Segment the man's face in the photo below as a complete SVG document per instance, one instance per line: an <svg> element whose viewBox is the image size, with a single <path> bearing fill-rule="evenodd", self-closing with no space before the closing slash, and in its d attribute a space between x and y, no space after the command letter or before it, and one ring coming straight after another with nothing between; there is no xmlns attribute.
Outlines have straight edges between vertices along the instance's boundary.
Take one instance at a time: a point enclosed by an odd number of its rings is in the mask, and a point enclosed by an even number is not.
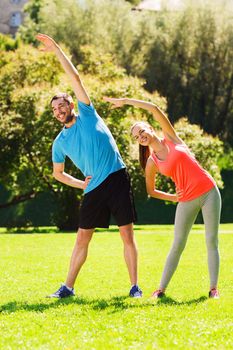
<svg viewBox="0 0 233 350"><path fill-rule="evenodd" d="M58 121L63 124L69 123L73 118L73 115L72 111L73 107L73 103L69 103L62 97L58 99L52 101L52 108L53 114Z"/></svg>

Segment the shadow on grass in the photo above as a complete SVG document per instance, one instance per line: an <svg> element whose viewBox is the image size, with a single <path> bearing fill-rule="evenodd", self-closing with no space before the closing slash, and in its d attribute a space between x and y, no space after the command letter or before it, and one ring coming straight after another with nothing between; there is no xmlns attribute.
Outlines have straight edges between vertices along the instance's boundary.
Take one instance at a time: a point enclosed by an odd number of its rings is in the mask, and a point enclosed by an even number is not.
<svg viewBox="0 0 233 350"><path fill-rule="evenodd" d="M78 231L76 230L60 230L56 227L28 227L24 228L1 228L0 234L4 234L74 234ZM103 233L114 232L119 233L119 229L117 226L111 225L110 227L105 229L101 228L97 228L95 229L95 233ZM143 231L145 227L135 226L134 227L134 231Z"/></svg>
<svg viewBox="0 0 233 350"><path fill-rule="evenodd" d="M131 305L124 302L127 298L129 300L129 296L119 296L117 297L113 297L109 299L89 299L80 297L76 298L74 297L70 297L63 299L47 299L50 300L54 300L51 302L44 303L28 304L27 302L23 302L13 301L0 306L0 313L14 313L19 311L23 311L23 310L31 312L43 312L49 309L53 308L57 308L63 305L68 305L73 304L71 305L90 306L94 310L104 310L110 308L116 311L120 311L132 307L138 307L141 305Z"/></svg>
<svg viewBox="0 0 233 350"><path fill-rule="evenodd" d="M208 299L206 296L202 296L199 298L194 299L187 301L177 301L169 297L165 296L160 299L159 298L157 304L158 306L169 305L182 306L187 305L198 304L204 302Z"/></svg>
<svg viewBox="0 0 233 350"><path fill-rule="evenodd" d="M97 311L105 310L109 310L110 313L114 313L133 308L139 308L160 306L170 306L172 305L177 306L197 304L206 301L207 297L203 296L199 298L190 300L190 301L179 302L169 297L165 297L156 301L155 304L153 299L147 300L139 299L132 299L127 296L122 296L112 297L108 299L90 299L79 297L73 297L62 299L49 299L53 302L30 304L26 302L21 302L13 301L0 306L0 313L5 314L15 313L19 311L38 312L42 313L47 310L53 308L58 308L62 305L73 305L88 306Z"/></svg>

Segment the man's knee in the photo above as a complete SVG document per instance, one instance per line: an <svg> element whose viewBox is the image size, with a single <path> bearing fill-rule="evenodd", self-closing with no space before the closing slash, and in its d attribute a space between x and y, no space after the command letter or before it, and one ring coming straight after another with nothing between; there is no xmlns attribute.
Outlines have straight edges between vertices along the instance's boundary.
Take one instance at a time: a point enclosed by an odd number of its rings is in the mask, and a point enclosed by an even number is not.
<svg viewBox="0 0 233 350"><path fill-rule="evenodd" d="M122 227L121 226L120 231L121 237L122 239L124 244L127 245L135 245L134 234L132 226L128 226L128 225L124 227Z"/></svg>
<svg viewBox="0 0 233 350"><path fill-rule="evenodd" d="M77 236L76 244L79 246L87 246L89 243L92 237L93 233L94 230L86 229L79 228Z"/></svg>

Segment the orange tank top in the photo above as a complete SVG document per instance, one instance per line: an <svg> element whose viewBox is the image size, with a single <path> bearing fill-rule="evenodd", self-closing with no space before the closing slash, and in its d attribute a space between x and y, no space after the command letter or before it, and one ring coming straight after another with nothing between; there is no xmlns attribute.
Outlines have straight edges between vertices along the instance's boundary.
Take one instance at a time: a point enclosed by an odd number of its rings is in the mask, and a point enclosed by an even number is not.
<svg viewBox="0 0 233 350"><path fill-rule="evenodd" d="M212 189L216 185L215 182L208 172L202 168L188 148L186 144L175 144L166 138L161 141L168 147L168 154L166 160L161 160L156 156L154 152L151 155L152 158L158 169L160 173L166 176L171 177L175 184L177 189L183 190L183 197L178 201L183 202L192 200L198 197Z"/></svg>

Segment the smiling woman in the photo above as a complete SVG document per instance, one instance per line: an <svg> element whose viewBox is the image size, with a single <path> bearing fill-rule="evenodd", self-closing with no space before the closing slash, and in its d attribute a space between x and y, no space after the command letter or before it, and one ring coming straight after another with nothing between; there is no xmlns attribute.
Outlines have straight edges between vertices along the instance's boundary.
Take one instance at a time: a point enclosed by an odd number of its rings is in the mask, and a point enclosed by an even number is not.
<svg viewBox="0 0 233 350"><path fill-rule="evenodd" d="M219 298L217 287L219 268L218 234L221 206L221 199L219 191L214 180L207 171L203 169L182 139L180 138L168 119L159 107L150 102L124 98L125 99L106 98L104 99L112 104L114 108L120 107L125 104L141 108L151 112L154 118L159 124L163 133L163 138L160 138L149 124L142 122L135 123L131 129L132 136L136 139L139 144L139 148L142 152L140 155L142 158L140 163L145 171L146 185L147 193L154 198L178 202L176 211L175 224L174 241L166 262L159 288L152 294L156 298L164 296L167 287L178 265L182 253L185 247L191 227L195 221L199 211L202 211L206 232L206 242L208 253L208 264L210 279L210 284L209 297L214 298ZM155 188L157 172L171 178L174 182L176 187L176 193L172 194L161 191Z"/></svg>
<svg viewBox="0 0 233 350"><path fill-rule="evenodd" d="M153 132L153 130L149 124L142 122L138 122L134 124L131 129L131 133L134 139L139 142L142 143L147 137L146 135L152 136Z"/></svg>

